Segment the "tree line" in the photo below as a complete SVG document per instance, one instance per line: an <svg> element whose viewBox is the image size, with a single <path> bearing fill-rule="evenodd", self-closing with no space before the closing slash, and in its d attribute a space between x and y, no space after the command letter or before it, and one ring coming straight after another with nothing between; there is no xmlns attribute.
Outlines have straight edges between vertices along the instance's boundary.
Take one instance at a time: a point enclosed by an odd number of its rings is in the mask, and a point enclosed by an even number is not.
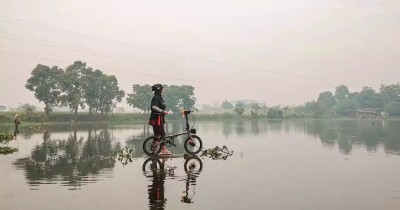
<svg viewBox="0 0 400 210"><path fill-rule="evenodd" d="M125 96L125 92L118 87L118 81L114 75L106 75L101 70L89 68L83 61L77 61L63 69L56 66L50 67L45 65L39 64L33 69L25 87L34 93L36 98L45 105L45 116L47 117L54 107L69 107L70 111L76 116L80 107L82 109L87 108L90 116L94 113L99 113L102 115L112 112L117 103L121 102ZM225 110L230 110L240 116L249 111L249 117L256 118L265 116L269 118L282 118L305 117L311 116L317 118L329 116L343 116L354 117L357 110L369 108L372 109L379 109L387 113L391 116L400 116L400 83L388 85L382 84L377 92L372 87L365 87L359 92L350 92L347 86L343 85L336 87L334 92L327 91L321 92L316 100L307 102L303 105L290 107L280 105L268 107L264 104L253 102L248 104L238 101L235 105L226 100L222 102L221 108ZM194 93L194 87L187 85L178 86L174 85L166 86L166 91L164 94L164 99L169 109L178 113L180 108L193 109L196 101ZM127 94L126 101L129 106L141 110L145 113L149 113L149 104L153 95L150 85L146 84L145 85L133 84L131 93Z"/></svg>
<svg viewBox="0 0 400 210"><path fill-rule="evenodd" d="M306 105L309 109L313 110L315 116L319 117L327 114L331 114L345 116L354 116L357 110L362 109L374 109L381 110L387 113L391 116L400 116L400 83L389 85L381 84L378 92L371 87L363 87L360 92L350 92L347 86L344 85L340 85L336 88L334 93L327 91L320 93L317 101L308 102Z"/></svg>
<svg viewBox="0 0 400 210"><path fill-rule="evenodd" d="M32 70L31 76L27 81L25 87L34 93L35 98L44 103L44 110L46 119L55 107L68 107L75 117L80 109L87 108L90 116L94 113L103 115L112 112L117 103L121 102L125 96L125 92L118 87L118 79L113 75L108 75L97 69L93 69L87 66L85 62L77 61L63 69L56 66L50 67L45 65L39 64ZM171 110L177 112L182 108L190 109L194 106L196 98L194 96L194 87L186 85L180 86L170 85L172 86L166 86L168 90L165 94L165 100ZM133 93L127 95L127 103L134 108L142 110L146 113L149 111L150 102L153 95L150 84L142 85L134 84L132 88Z"/></svg>

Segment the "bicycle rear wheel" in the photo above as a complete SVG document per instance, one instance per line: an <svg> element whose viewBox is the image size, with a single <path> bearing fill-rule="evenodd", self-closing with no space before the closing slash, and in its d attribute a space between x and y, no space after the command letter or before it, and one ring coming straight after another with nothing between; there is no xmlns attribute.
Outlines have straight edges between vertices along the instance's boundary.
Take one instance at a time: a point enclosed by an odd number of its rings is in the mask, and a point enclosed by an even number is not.
<svg viewBox="0 0 400 210"><path fill-rule="evenodd" d="M159 154L162 148L161 145L161 140L154 136L149 136L151 137L146 138L143 143L143 151L149 156L155 156Z"/></svg>
<svg viewBox="0 0 400 210"><path fill-rule="evenodd" d="M185 141L184 144L184 148L187 153L194 155L200 152L202 148L203 144L202 141L199 136L195 135L191 135L191 139L189 136Z"/></svg>

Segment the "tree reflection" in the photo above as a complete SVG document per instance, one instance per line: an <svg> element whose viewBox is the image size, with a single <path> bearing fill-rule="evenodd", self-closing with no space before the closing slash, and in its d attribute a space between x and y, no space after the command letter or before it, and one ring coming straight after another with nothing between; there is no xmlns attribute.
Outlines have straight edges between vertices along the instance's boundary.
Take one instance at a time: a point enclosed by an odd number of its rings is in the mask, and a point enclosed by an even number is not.
<svg viewBox="0 0 400 210"><path fill-rule="evenodd" d="M316 136L320 139L324 146L333 147L337 144L339 151L345 154L350 154L353 148L353 145L360 145L365 146L366 150L370 152L375 152L379 149L380 145L383 145L385 152L390 153L398 154L400 150L400 142L398 138L400 135L400 122L394 121L382 121L360 120L337 120L339 121L331 120L315 120L307 123L306 134Z"/></svg>
<svg viewBox="0 0 400 210"><path fill-rule="evenodd" d="M51 138L50 131L44 131L43 136L43 143L34 147L30 157L17 160L14 164L19 168L26 171L26 177L31 185L38 185L47 183L60 182L65 186L74 187L78 187L87 183L96 182L97 180L96 176L104 169L113 169L115 161L114 156L115 150L112 146L110 135L107 129L99 130L89 130L87 141L82 137L78 139L76 130L71 131L66 139L57 140Z"/></svg>

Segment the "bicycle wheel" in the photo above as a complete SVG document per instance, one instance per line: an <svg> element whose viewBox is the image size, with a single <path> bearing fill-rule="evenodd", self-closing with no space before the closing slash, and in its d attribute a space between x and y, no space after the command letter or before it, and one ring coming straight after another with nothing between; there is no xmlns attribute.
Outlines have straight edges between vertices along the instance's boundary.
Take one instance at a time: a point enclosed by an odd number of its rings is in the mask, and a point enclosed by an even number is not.
<svg viewBox="0 0 400 210"><path fill-rule="evenodd" d="M184 144L184 148L187 153L194 155L200 152L202 148L203 144L202 141L199 136L195 135L191 135L191 139L189 136L185 141Z"/></svg>
<svg viewBox="0 0 400 210"><path fill-rule="evenodd" d="M192 156L192 157L187 158L184 164L184 170L187 172L201 172L203 167L203 163L202 163L201 159L196 156Z"/></svg>
<svg viewBox="0 0 400 210"><path fill-rule="evenodd" d="M155 156L159 154L162 148L161 145L161 141L156 138L155 136L151 136L147 138L146 138L143 143L143 149L145 153L149 156Z"/></svg>
<svg viewBox="0 0 400 210"><path fill-rule="evenodd" d="M143 172L148 173L153 172L158 172L162 170L163 170L163 168L162 164L160 160L156 158L149 158L143 163L142 168Z"/></svg>

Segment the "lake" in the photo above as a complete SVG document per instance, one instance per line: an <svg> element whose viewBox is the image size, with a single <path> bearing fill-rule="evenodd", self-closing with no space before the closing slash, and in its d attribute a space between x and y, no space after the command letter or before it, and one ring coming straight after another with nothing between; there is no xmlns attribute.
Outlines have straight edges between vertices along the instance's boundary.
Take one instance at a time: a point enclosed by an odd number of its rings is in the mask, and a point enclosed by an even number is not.
<svg viewBox="0 0 400 210"><path fill-rule="evenodd" d="M56 125L47 131L21 130L15 141L10 142L9 146L19 148L18 152L7 155L0 155L0 204L2 210L87 209L220 209L241 210L245 209L302 210L361 210L400 209L400 120L259 120L251 121L234 120L232 121L196 121L194 126L202 140L206 151L226 146L231 155L215 150L220 156L213 156L200 153L196 156L185 155L183 147L183 138L176 138L177 147L168 148L173 152L173 157L155 158L147 158L142 149L142 144L145 137L153 133L145 123L102 125L87 124L69 125ZM183 121L171 122L166 125L168 134L180 132L184 129ZM119 152L132 150L132 157L118 156Z"/></svg>

